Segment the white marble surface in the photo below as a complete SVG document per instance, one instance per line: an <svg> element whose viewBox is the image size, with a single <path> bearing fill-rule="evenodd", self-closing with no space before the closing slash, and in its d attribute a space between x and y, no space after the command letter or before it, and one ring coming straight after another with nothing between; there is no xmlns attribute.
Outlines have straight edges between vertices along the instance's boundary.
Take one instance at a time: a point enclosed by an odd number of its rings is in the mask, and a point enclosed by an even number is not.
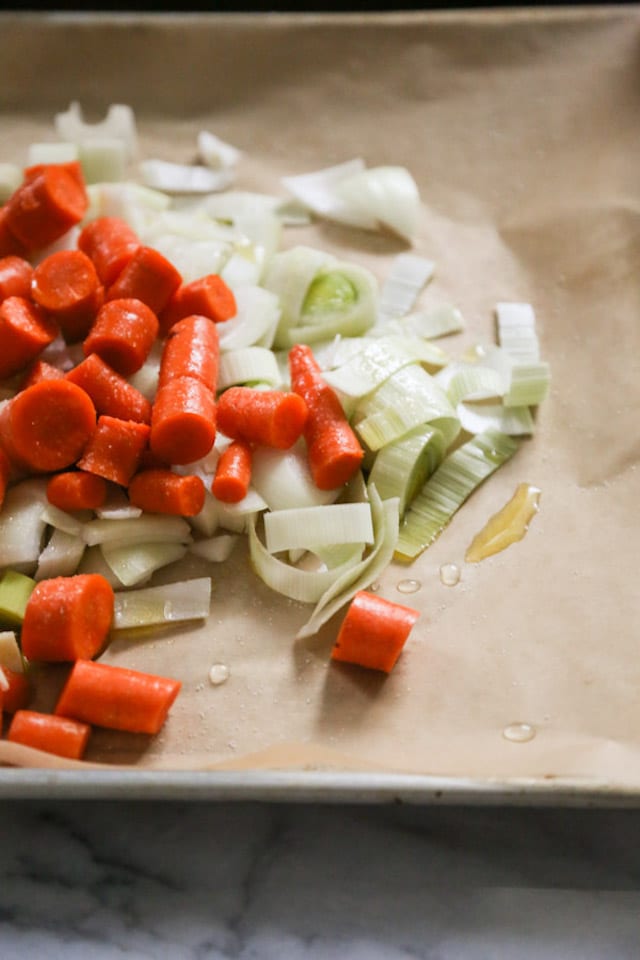
<svg viewBox="0 0 640 960"><path fill-rule="evenodd" d="M640 811L577 811L291 805L187 802L0 801L0 960L144 960L291 960L548 960L637 960L640 956Z"/></svg>

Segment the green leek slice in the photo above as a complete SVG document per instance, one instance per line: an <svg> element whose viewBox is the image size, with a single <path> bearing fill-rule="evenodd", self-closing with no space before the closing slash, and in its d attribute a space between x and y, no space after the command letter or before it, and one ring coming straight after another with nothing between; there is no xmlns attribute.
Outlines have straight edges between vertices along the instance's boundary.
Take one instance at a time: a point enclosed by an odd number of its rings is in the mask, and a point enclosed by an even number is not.
<svg viewBox="0 0 640 960"><path fill-rule="evenodd" d="M395 497L399 498L399 513L403 516L407 506L440 464L446 452L444 436L438 429L428 426L419 426L401 438L383 447L378 451L369 474L369 482L373 484L383 499Z"/></svg>
<svg viewBox="0 0 640 960"><path fill-rule="evenodd" d="M370 504L366 503L337 503L272 511L264 514L265 540L266 548L270 553L299 548L313 549L317 547L349 543L372 543L374 538Z"/></svg>

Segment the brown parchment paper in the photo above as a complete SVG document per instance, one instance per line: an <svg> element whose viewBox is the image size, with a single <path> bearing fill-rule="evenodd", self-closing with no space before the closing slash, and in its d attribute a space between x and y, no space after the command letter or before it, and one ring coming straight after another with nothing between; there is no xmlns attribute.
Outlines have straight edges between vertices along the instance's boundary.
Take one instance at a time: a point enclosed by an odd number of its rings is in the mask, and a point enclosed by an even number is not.
<svg viewBox="0 0 640 960"><path fill-rule="evenodd" d="M387 679L327 661L337 620L308 642L292 640L309 609L275 596L252 575L242 546L224 566L189 565L186 575L213 575L212 612L206 624L111 642L106 661L180 678L184 687L161 734L155 739L95 732L87 762L183 770L283 767L403 772L485 779L570 777L640 788L640 702L638 557L640 320L640 13L637 7L448 14L73 17L40 15L0 17L0 158L22 162L31 140L53 139L52 115L78 98L91 120L99 119L112 101L130 103L137 113L142 155L189 161L194 158L196 133L206 127L244 150L237 187L283 193L279 178L361 155L369 165L402 164L411 169L420 189L424 209L414 250L436 260L437 274L420 303L454 302L463 310L468 330L443 344L454 354L476 339L493 340L493 306L499 299L529 300L536 309L543 354L552 365L552 392L539 411L537 435L467 503L435 545L410 568L392 566L381 580L380 594L418 607L422 613L397 667ZM474 534L523 480L542 488L540 511L524 541L477 565L464 564L464 552ZM381 280L402 245L386 237L320 224L286 231L284 242L315 244L369 266ZM0 744L0 762L48 767L60 762L6 743ZM502 730L514 721L532 724L537 735L527 743L508 742ZM43 679L39 704L51 707L64 673L53 669ZM439 567L447 561L460 564L463 578L454 589L440 584ZM216 689L207 680L212 663L227 663L231 679ZM410 576L422 584L411 596L398 593L397 583Z"/></svg>

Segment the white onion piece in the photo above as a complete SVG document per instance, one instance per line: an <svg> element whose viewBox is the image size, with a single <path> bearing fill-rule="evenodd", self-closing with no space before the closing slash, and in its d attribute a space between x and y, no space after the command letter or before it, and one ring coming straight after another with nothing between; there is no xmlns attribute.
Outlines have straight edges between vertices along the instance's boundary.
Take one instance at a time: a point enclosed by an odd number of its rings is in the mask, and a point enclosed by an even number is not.
<svg viewBox="0 0 640 960"><path fill-rule="evenodd" d="M26 166L28 167L40 164L55 164L71 162L79 160L79 152L77 144L73 142L36 142L29 145L27 152Z"/></svg>
<svg viewBox="0 0 640 960"><path fill-rule="evenodd" d="M211 217L238 225L243 224L247 219L265 216L274 217L284 225L307 225L310 221L309 212L305 206L297 202L273 195L254 192L229 190L221 193L208 196L204 201L205 208Z"/></svg>
<svg viewBox="0 0 640 960"><path fill-rule="evenodd" d="M0 632L0 667L5 667L17 673L24 673L24 662L17 640L15 632L10 630L4 630Z"/></svg>
<svg viewBox="0 0 640 960"><path fill-rule="evenodd" d="M83 522L75 516L47 502L43 507L42 512L42 519L47 524L66 533L76 536L80 536L83 528Z"/></svg>
<svg viewBox="0 0 640 960"><path fill-rule="evenodd" d="M104 182L116 182L124 179L127 163L127 149L125 143L118 138L104 138L84 139L79 145L79 158L82 168L84 177L87 184L94 184Z"/></svg>
<svg viewBox="0 0 640 960"><path fill-rule="evenodd" d="M170 206L171 200L167 195L139 184L125 182L123 183L103 183L91 185L87 189L90 199L92 218L100 216L111 216L123 219L141 236L150 221L161 211L165 210Z"/></svg>
<svg viewBox="0 0 640 960"><path fill-rule="evenodd" d="M540 351L536 328L535 314L532 305L528 303L510 302L498 302L495 308L498 332L498 341L501 348L517 363L537 363L540 359Z"/></svg>
<svg viewBox="0 0 640 960"><path fill-rule="evenodd" d="M138 518L124 519L98 519L86 522L82 530L83 539L89 546L104 543L114 543L123 544L127 543L174 542L189 543L191 539L190 527L186 520L180 517L166 515L144 514Z"/></svg>
<svg viewBox="0 0 640 960"><path fill-rule="evenodd" d="M171 262L181 275L185 284L209 274L221 272L229 256L230 250L229 246L226 242L218 240L203 240L189 239L171 234L162 234L156 236L150 244Z"/></svg>
<svg viewBox="0 0 640 960"><path fill-rule="evenodd" d="M163 347L163 342L156 338L142 367L137 371L128 377L129 382L149 400L153 400L157 391L160 364Z"/></svg>
<svg viewBox="0 0 640 960"><path fill-rule="evenodd" d="M229 557L239 537L234 534L221 534L216 536L196 541L189 548L189 552L197 556L210 562L225 562Z"/></svg>
<svg viewBox="0 0 640 960"><path fill-rule="evenodd" d="M358 218L337 192L337 185L346 179L365 170L365 163L360 157L345 162L305 174L282 178L282 183L294 197L319 216L368 229L374 229L376 225L375 218L362 212Z"/></svg>
<svg viewBox="0 0 640 960"><path fill-rule="evenodd" d="M218 502L208 489L205 492L205 498L203 506L199 513L189 518L192 528L205 537L211 537L219 527L219 517Z"/></svg>
<svg viewBox="0 0 640 960"><path fill-rule="evenodd" d="M113 629L128 629L165 623L178 622L193 619L204 619L210 614L211 582L210 577L201 577L143 589L115 592Z"/></svg>
<svg viewBox="0 0 640 960"><path fill-rule="evenodd" d="M43 507L47 502L46 491L47 481L42 477L22 481L8 488L6 493L0 518L0 567L12 567L20 572L27 572L34 569L41 552L46 525L42 517Z"/></svg>
<svg viewBox="0 0 640 960"><path fill-rule="evenodd" d="M131 504L128 498L123 490L115 485L109 487L105 503L100 507L96 508L95 513L98 519L121 520L134 519L140 517L143 511L138 507Z"/></svg>
<svg viewBox="0 0 640 960"><path fill-rule="evenodd" d="M75 534L55 527L47 544L39 557L34 579L38 581L61 576L71 576L76 573L83 556L86 546L82 539Z"/></svg>
<svg viewBox="0 0 640 960"><path fill-rule="evenodd" d="M171 542L153 542L149 543L134 543L123 545L102 544L101 548L104 559L123 586L134 586L147 581L154 572L163 567L184 557L187 551L187 546L181 543Z"/></svg>
<svg viewBox="0 0 640 960"><path fill-rule="evenodd" d="M233 168L242 156L242 151L230 144L224 141L214 134L203 129L198 135L197 144L199 157L205 165L217 170Z"/></svg>
<svg viewBox="0 0 640 960"><path fill-rule="evenodd" d="M20 185L22 181L22 168L13 163L4 162L0 164L0 203L4 203Z"/></svg>
<svg viewBox="0 0 640 960"><path fill-rule="evenodd" d="M416 232L420 216L420 196L414 179L406 168L398 166L386 166L368 169L338 183L336 188L354 224L361 217L368 216L373 220L376 227L387 229L408 241L412 240Z"/></svg>
<svg viewBox="0 0 640 960"><path fill-rule="evenodd" d="M110 105L104 119L94 124L85 122L80 104L75 100L70 105L67 111L57 114L54 119L55 128L59 137L64 140L77 143L95 138L115 138L121 140L126 146L128 159L133 159L137 152L137 132L134 112L130 106L122 104L114 104Z"/></svg>
<svg viewBox="0 0 640 960"><path fill-rule="evenodd" d="M237 310L236 316L218 325L220 350L228 350L255 345L271 347L280 318L280 309L277 296L269 291L257 286L246 286L235 291Z"/></svg>
<svg viewBox="0 0 640 960"><path fill-rule="evenodd" d="M211 193L226 189L233 182L234 176L233 172L227 169L213 170L205 166L180 164L153 158L142 161L140 165L140 172L144 183L148 187L168 193Z"/></svg>
<svg viewBox="0 0 640 960"><path fill-rule="evenodd" d="M329 491L320 491L313 481L309 467L304 443L300 442L293 447L284 451L266 447L256 447L253 453L252 464L252 483L272 511L298 507L316 506L334 502L340 492L340 488Z"/></svg>

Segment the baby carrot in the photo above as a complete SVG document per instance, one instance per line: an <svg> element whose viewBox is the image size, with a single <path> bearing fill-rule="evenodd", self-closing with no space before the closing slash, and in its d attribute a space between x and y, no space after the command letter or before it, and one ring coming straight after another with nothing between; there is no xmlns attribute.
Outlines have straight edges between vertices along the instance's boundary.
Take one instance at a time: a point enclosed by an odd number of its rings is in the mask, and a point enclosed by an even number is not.
<svg viewBox="0 0 640 960"><path fill-rule="evenodd" d="M289 351L289 362L292 390L304 398L309 410L309 416L304 431L307 448L309 466L315 485L322 490L330 490L342 486L356 473L362 463L364 452L346 417L337 394L324 379L310 347L299 343Z"/></svg>
<svg viewBox="0 0 640 960"><path fill-rule="evenodd" d="M63 250L47 256L34 270L31 285L31 293L33 300L43 308L56 320L66 340L70 342L76 342L86 336L103 301L104 290L91 260L81 250Z"/></svg>
<svg viewBox="0 0 640 960"><path fill-rule="evenodd" d="M418 611L366 591L358 591L349 606L331 653L331 659L347 662L388 673L392 670L419 615Z"/></svg>
<svg viewBox="0 0 640 960"><path fill-rule="evenodd" d="M28 677L23 673L19 673L5 666L0 666L0 669L8 686L3 692L3 702L2 709L7 713L13 714L27 706L31 697L32 688Z"/></svg>
<svg viewBox="0 0 640 960"><path fill-rule="evenodd" d="M52 164L35 167L6 203L6 226L27 251L35 251L44 248L58 239L82 219L89 204L84 183L79 180L77 174L64 164Z"/></svg>
<svg viewBox="0 0 640 960"><path fill-rule="evenodd" d="M241 501L247 494L251 479L252 453L250 445L242 440L234 440L222 453L218 461L211 491L218 500L228 503L235 503Z"/></svg>
<svg viewBox="0 0 640 960"><path fill-rule="evenodd" d="M113 620L114 602L113 588L101 574L79 574L68 577L58 577L40 581L33 590L26 605L21 634L21 645L23 654L28 660L52 662L71 661L81 658L92 658L101 651L105 643Z"/></svg>
<svg viewBox="0 0 640 960"><path fill-rule="evenodd" d="M134 420L141 423L149 423L151 418L151 403L147 398L94 352L66 374L65 378L83 389L91 398L99 414L104 414L125 420Z"/></svg>
<svg viewBox="0 0 640 960"><path fill-rule="evenodd" d="M177 474L168 469L149 469L137 473L129 483L128 492L130 502L146 512L187 516L195 516L203 509L205 498L205 487L199 476Z"/></svg>
<svg viewBox="0 0 640 960"><path fill-rule="evenodd" d="M28 299L18 296L11 296L0 303L0 379L7 378L19 372L29 363L36 358L43 349L54 340L58 333L58 328L54 320L47 316L43 310Z"/></svg>
<svg viewBox="0 0 640 960"><path fill-rule="evenodd" d="M164 462L170 464L182 464L191 463L206 455L212 449L216 433L216 411L214 393L199 380L191 377L183 377L170 380L157 391L152 410L150 444L152 452Z"/></svg>
<svg viewBox="0 0 640 960"><path fill-rule="evenodd" d="M16 256L23 258L27 255L27 251L24 246L11 232L7 224L8 216L8 210L6 206L0 207L0 256L4 258L8 256Z"/></svg>
<svg viewBox="0 0 640 960"><path fill-rule="evenodd" d="M76 463L80 469L112 481L125 487L139 468L141 458L149 437L149 426L135 421L127 421L105 415L98 418L96 427L84 449L82 457Z"/></svg>
<svg viewBox="0 0 640 960"><path fill-rule="evenodd" d="M143 365L158 334L158 321L154 312L140 300L132 299L109 300L100 308L93 324L83 344L85 356L95 352L116 371L126 377L140 369Z"/></svg>
<svg viewBox="0 0 640 960"><path fill-rule="evenodd" d="M14 714L7 736L8 740L66 758L80 760L84 755L92 728L87 724L63 717L29 710L20 710Z"/></svg>
<svg viewBox="0 0 640 960"><path fill-rule="evenodd" d="M200 380L211 390L215 392L218 378L219 348L219 338L215 323L203 316L193 315L185 318L176 323L169 332L163 350L159 375L159 387L163 386L170 380L182 377L194 377Z"/></svg>
<svg viewBox="0 0 640 960"><path fill-rule="evenodd" d="M93 262L97 273L102 283L107 287L111 286L131 260L140 245L140 241L134 231L127 222L117 217L102 216L97 218L84 226L78 237L77 245Z"/></svg>
<svg viewBox="0 0 640 960"><path fill-rule="evenodd" d="M262 390L245 387L231 387L220 396L217 406L218 426L222 433L231 438L280 449L287 449L293 445L303 432L308 415L307 406L303 399L295 393L288 393L276 390Z"/></svg>
<svg viewBox="0 0 640 960"><path fill-rule="evenodd" d="M92 725L136 733L157 734L165 721L170 708L178 695L181 685L180 681L149 674L114 665L87 660L78 660L73 666L55 708L55 715L68 716Z"/></svg>
<svg viewBox="0 0 640 960"><path fill-rule="evenodd" d="M161 334L164 335L180 320L190 315L198 315L206 317L215 322L224 322L237 314L237 305L233 292L223 279L214 273L180 286L172 296L160 317Z"/></svg>
<svg viewBox="0 0 640 960"><path fill-rule="evenodd" d="M165 257L153 248L140 245L115 281L107 290L107 299L138 299L151 308L157 315L162 311L181 282L181 275Z"/></svg>
<svg viewBox="0 0 640 960"><path fill-rule="evenodd" d="M27 260L19 256L11 255L0 258L0 301L15 296L26 298L30 298L30 287L33 268Z"/></svg>
<svg viewBox="0 0 640 960"><path fill-rule="evenodd" d="M72 465L82 453L95 428L96 416L94 405L86 392L76 385L64 379L45 379L21 391L0 410L0 444L14 467L31 472L54 472Z"/></svg>
<svg viewBox="0 0 640 960"><path fill-rule="evenodd" d="M92 473L80 470L59 473L52 476L47 483L46 494L49 502L63 511L70 512L85 510L94 510L102 506L106 499L108 490L107 483L104 478Z"/></svg>
<svg viewBox="0 0 640 960"><path fill-rule="evenodd" d="M53 165L58 170L62 169L72 176L79 186L84 188L85 182L81 162L74 160L60 163ZM40 163L31 165L25 168L23 172L23 177L24 181L29 181L44 173L51 164Z"/></svg>
<svg viewBox="0 0 640 960"><path fill-rule="evenodd" d="M24 377L21 381L20 385L20 389L24 389L46 379L64 379L64 373L59 368L52 365L41 359L36 359L26 369Z"/></svg>

